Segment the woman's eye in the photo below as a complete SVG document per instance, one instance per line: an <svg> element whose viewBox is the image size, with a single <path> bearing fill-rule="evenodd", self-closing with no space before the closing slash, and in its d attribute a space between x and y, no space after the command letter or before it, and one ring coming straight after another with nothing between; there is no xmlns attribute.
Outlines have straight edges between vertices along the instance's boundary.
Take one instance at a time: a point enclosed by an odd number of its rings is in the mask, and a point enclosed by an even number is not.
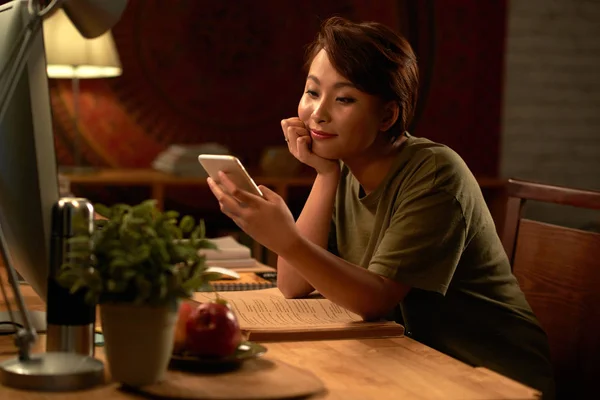
<svg viewBox="0 0 600 400"><path fill-rule="evenodd" d="M310 90L306 90L305 93L312 97L318 97L318 93L316 91Z"/></svg>
<svg viewBox="0 0 600 400"><path fill-rule="evenodd" d="M348 97L339 97L335 100L344 104L350 104L355 102L355 99Z"/></svg>

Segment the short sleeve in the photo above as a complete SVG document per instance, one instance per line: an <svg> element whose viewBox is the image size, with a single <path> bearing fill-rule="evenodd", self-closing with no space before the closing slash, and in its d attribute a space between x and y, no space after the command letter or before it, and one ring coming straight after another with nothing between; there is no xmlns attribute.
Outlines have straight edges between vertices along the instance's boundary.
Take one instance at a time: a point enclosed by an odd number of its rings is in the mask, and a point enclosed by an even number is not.
<svg viewBox="0 0 600 400"><path fill-rule="evenodd" d="M386 230L371 260L368 269L373 272L412 287L435 292L445 295L465 246L466 230L465 222L461 206L454 196L442 190L430 189L417 193L399 204L391 217L390 224Z"/></svg>

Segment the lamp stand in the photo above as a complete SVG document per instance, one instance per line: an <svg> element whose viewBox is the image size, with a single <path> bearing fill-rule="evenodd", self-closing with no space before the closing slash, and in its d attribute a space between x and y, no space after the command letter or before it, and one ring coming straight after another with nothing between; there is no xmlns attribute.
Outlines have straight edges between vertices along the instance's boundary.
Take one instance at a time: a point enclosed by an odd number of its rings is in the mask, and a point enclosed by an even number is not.
<svg viewBox="0 0 600 400"><path fill-rule="evenodd" d="M82 150L81 146L83 141L82 140L81 132L79 128L80 104L80 81L76 74L72 79L73 109L73 121L74 139L73 148L74 166L59 166L59 173L70 174L87 174L96 172L98 170L91 166L86 166L82 165ZM73 66L73 70L77 70L77 66Z"/></svg>

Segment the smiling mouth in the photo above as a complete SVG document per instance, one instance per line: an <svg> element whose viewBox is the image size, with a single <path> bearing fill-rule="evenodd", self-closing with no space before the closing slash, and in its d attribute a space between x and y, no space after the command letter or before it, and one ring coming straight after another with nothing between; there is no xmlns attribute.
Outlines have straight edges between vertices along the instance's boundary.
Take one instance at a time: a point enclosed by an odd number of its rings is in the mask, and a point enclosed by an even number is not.
<svg viewBox="0 0 600 400"><path fill-rule="evenodd" d="M311 130L311 136L315 139L329 139L334 138L338 135L331 134L324 132L319 131Z"/></svg>

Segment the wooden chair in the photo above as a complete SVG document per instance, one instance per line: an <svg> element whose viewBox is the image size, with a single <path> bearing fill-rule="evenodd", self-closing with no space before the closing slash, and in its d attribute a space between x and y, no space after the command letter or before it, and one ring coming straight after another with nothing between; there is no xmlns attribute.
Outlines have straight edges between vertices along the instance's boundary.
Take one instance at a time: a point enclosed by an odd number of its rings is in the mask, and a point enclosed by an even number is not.
<svg viewBox="0 0 600 400"><path fill-rule="evenodd" d="M574 189L516 180L509 180L507 184L508 199L502 240L515 274L534 312L548 335L557 386L557 397L567 399L584 398L584 393L594 393L600 379L600 234L538 222L522 218L523 207L527 200L533 200L590 209L600 210L600 192Z"/></svg>

